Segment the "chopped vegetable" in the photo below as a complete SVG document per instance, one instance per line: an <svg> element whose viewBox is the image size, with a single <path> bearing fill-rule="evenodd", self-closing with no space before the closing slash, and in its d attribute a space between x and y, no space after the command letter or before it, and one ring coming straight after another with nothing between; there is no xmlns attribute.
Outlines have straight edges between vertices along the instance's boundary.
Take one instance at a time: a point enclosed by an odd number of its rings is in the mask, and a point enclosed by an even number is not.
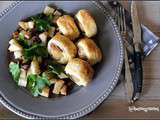
<svg viewBox="0 0 160 120"><path fill-rule="evenodd" d="M45 97L49 97L49 91L50 91L49 87L45 87L42 89L42 93L41 91L40 95Z"/></svg>
<svg viewBox="0 0 160 120"><path fill-rule="evenodd" d="M55 16L61 16L63 14L59 11L57 9L54 13Z"/></svg>
<svg viewBox="0 0 160 120"><path fill-rule="evenodd" d="M21 68L21 72L20 77L18 83L19 86L26 87L27 83L27 71L26 70Z"/></svg>
<svg viewBox="0 0 160 120"><path fill-rule="evenodd" d="M14 51L14 55L15 59L22 59L22 51Z"/></svg>
<svg viewBox="0 0 160 120"><path fill-rule="evenodd" d="M33 21L29 21L28 23L28 27L29 29L33 29L34 27L34 22Z"/></svg>
<svg viewBox="0 0 160 120"><path fill-rule="evenodd" d="M19 25L22 29L26 30L35 28L34 27L34 22L33 21L25 22L21 21L20 23L19 21Z"/></svg>
<svg viewBox="0 0 160 120"><path fill-rule="evenodd" d="M35 75L31 74L30 76L29 74L27 81L28 81L27 88L31 91L32 95L36 97L37 96L42 93L43 88L48 87L50 86L50 82L49 81L46 77L42 77L38 75Z"/></svg>
<svg viewBox="0 0 160 120"><path fill-rule="evenodd" d="M43 12L44 14L49 15L54 13L55 9L51 7L47 6L46 6Z"/></svg>
<svg viewBox="0 0 160 120"><path fill-rule="evenodd" d="M19 64L12 62L10 62L9 66L9 70L15 82L18 83L19 77L20 79L20 74L21 72Z"/></svg>
<svg viewBox="0 0 160 120"><path fill-rule="evenodd" d="M13 39L12 38L9 42L10 45L8 49L10 52L18 51L22 51L23 49L21 45L16 41L18 40Z"/></svg>
<svg viewBox="0 0 160 120"><path fill-rule="evenodd" d="M66 96L67 94L67 85L64 85L61 90L60 93L61 94Z"/></svg>
<svg viewBox="0 0 160 120"><path fill-rule="evenodd" d="M25 59L32 59L34 56L39 57L44 57L42 58L48 57L48 52L45 46L39 44L35 44L37 45L34 45L31 47L27 49L24 49L24 54L23 52Z"/></svg>
<svg viewBox="0 0 160 120"><path fill-rule="evenodd" d="M22 29L27 30L28 28L28 23L26 22L21 21L20 23L19 21L19 25Z"/></svg>
<svg viewBox="0 0 160 120"><path fill-rule="evenodd" d="M60 94L60 92L64 84L64 81L62 80L57 80L54 86L54 88L52 92L55 94Z"/></svg>
<svg viewBox="0 0 160 120"><path fill-rule="evenodd" d="M47 43L47 34L48 36L47 32L44 32L40 34L39 35L40 40L41 38L42 44L46 45Z"/></svg>
<svg viewBox="0 0 160 120"><path fill-rule="evenodd" d="M36 58L34 57L32 61L29 69L29 73L39 75L41 73L39 64Z"/></svg>

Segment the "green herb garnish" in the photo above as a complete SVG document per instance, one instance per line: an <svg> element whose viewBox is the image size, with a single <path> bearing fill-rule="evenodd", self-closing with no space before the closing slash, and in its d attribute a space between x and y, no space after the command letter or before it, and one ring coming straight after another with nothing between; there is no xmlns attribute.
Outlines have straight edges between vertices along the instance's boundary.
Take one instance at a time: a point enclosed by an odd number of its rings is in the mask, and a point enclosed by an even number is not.
<svg viewBox="0 0 160 120"><path fill-rule="evenodd" d="M52 64L47 67L49 67L49 71L53 73L54 74L56 74L59 78L64 79L64 78L68 78L69 77L65 74L64 69L64 67L62 65L54 63L52 63Z"/></svg>
<svg viewBox="0 0 160 120"><path fill-rule="evenodd" d="M29 43L28 45L27 39L26 41L24 35L21 31L19 34L18 41L18 43L22 46L24 47L22 48L29 48Z"/></svg>
<svg viewBox="0 0 160 120"><path fill-rule="evenodd" d="M37 16L33 16L35 17L32 17L32 20L35 22L36 26L36 30L40 32L49 31L47 30L51 27L49 21L46 20L41 18L42 17Z"/></svg>
<svg viewBox="0 0 160 120"><path fill-rule="evenodd" d="M20 68L19 64L13 63L15 62L11 62L9 65L9 70L15 82L18 83L19 78L20 76L20 71L21 73Z"/></svg>
<svg viewBox="0 0 160 120"><path fill-rule="evenodd" d="M46 18L47 21L51 23L52 23L54 16L55 15L49 14Z"/></svg>
<svg viewBox="0 0 160 120"><path fill-rule="evenodd" d="M28 61L28 59L32 59L34 56L39 57L44 57L42 58L48 57L48 52L45 46L44 46L40 44L35 44L37 45L34 45L31 47L27 49L26 50L25 48L23 53L26 60L27 59Z"/></svg>
<svg viewBox="0 0 160 120"><path fill-rule="evenodd" d="M41 93L43 88L47 86L48 88L50 85L50 83L48 79L46 79L48 78L44 76L34 75L32 74L28 76L27 79L27 88L31 91L32 95L36 97L37 96Z"/></svg>

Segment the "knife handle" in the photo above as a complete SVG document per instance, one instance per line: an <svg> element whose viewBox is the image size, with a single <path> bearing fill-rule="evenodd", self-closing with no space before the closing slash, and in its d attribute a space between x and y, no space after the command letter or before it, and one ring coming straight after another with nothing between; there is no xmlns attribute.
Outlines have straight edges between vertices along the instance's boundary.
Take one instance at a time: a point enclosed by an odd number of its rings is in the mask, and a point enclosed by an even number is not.
<svg viewBox="0 0 160 120"><path fill-rule="evenodd" d="M142 59L141 52L137 52L135 51L134 57L135 71L135 78L133 82L134 84L134 93L141 93L142 91L143 78L143 74Z"/></svg>

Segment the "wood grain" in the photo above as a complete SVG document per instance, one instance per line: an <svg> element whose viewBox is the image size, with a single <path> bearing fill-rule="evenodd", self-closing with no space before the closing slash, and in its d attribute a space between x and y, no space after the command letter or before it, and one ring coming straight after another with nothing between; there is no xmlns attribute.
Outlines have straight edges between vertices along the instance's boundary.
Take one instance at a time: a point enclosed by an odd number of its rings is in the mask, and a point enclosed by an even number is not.
<svg viewBox="0 0 160 120"><path fill-rule="evenodd" d="M158 112L146 112L142 111L138 112L129 112L128 110L129 104L127 103L125 91L124 86L123 84L119 84L111 94L108 99L103 102L95 111L86 116L80 119L93 119L97 120L102 119L159 119L160 117L160 113ZM143 63L144 71L144 79L143 92L142 96L139 101L136 102L135 106L138 107L160 107L160 46L159 44L152 53L146 58L145 59ZM138 8L138 13L142 23L144 24L157 34L159 37L160 35L160 1L139 1L137 2ZM0 106L0 119L22 119L5 108L1 105ZM127 8L129 8L128 6L128 2L124 1L122 1L123 5ZM2 1L0 4L1 5Z"/></svg>

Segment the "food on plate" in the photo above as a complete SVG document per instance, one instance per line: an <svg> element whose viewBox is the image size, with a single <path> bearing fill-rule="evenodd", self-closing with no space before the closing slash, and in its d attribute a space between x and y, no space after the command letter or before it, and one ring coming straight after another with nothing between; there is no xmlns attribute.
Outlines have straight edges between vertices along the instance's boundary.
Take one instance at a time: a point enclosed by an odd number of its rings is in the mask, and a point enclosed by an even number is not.
<svg viewBox="0 0 160 120"><path fill-rule="evenodd" d="M73 42L68 38L67 37L60 34L56 34L48 43L48 51L53 58L59 63L66 64L67 62L75 57L77 53L77 49Z"/></svg>
<svg viewBox="0 0 160 120"><path fill-rule="evenodd" d="M77 42L78 52L79 57L85 60L86 60L92 65L96 64L96 63L101 61L102 57L102 54L100 49L92 39L87 38L83 38L81 39Z"/></svg>
<svg viewBox="0 0 160 120"><path fill-rule="evenodd" d="M61 89L60 94L61 92L61 94L66 96L67 94L67 85L64 85Z"/></svg>
<svg viewBox="0 0 160 120"><path fill-rule="evenodd" d="M87 62L83 60L78 58L73 58L75 59L70 60L66 66L65 69L65 71L77 85L82 86L80 85L84 86L87 86L88 84L92 79L94 71L90 64Z"/></svg>
<svg viewBox="0 0 160 120"><path fill-rule="evenodd" d="M96 44L90 37L94 36L97 32L96 24L93 18L87 10L80 10L76 16L78 20L77 22L72 15L70 15L63 11L49 6L45 6L43 13L38 14L30 17L24 20L22 20L17 24L19 25L18 29L14 32L13 31L11 39L9 42L8 53L9 51L9 71L11 74L13 79L17 85L21 87L25 87L34 97L41 96L45 97L60 96L60 95L67 96L72 90L76 86L86 86L92 81L94 73L93 65L101 61L102 57L102 54L99 47ZM76 24L80 24L81 29L85 32L85 37L78 28Z"/></svg>
<svg viewBox="0 0 160 120"><path fill-rule="evenodd" d="M50 89L49 87L45 87L42 89L42 93L41 91L40 95L45 97L49 97L49 93Z"/></svg>
<svg viewBox="0 0 160 120"><path fill-rule="evenodd" d="M27 71L25 69L21 68L20 77L19 78L18 85L21 86L26 87L27 83L27 78L26 80L27 76Z"/></svg>
<svg viewBox="0 0 160 120"><path fill-rule="evenodd" d="M11 39L9 42L10 45L8 49L10 52L21 51L23 50L22 46L14 39Z"/></svg>
<svg viewBox="0 0 160 120"><path fill-rule="evenodd" d="M59 17L57 21L57 25L58 25L60 31L66 36L72 40L74 40L79 37L80 33L75 23L73 18L72 17L68 15L64 15L64 16Z"/></svg>
<svg viewBox="0 0 160 120"><path fill-rule="evenodd" d="M35 75L33 74L38 75L41 73L40 68L39 62L38 62L37 58L34 57L30 65L30 67L28 71L28 74L32 74Z"/></svg>
<svg viewBox="0 0 160 120"><path fill-rule="evenodd" d="M61 90L62 89L64 85L64 81L62 80L57 80L55 83L54 88L52 92L55 94L60 94Z"/></svg>
<svg viewBox="0 0 160 120"><path fill-rule="evenodd" d="M55 9L49 6L46 6L44 9L43 13L46 15L49 15L54 14Z"/></svg>
<svg viewBox="0 0 160 120"><path fill-rule="evenodd" d="M87 37L91 37L95 35L96 35L97 31L97 26L95 21L91 14L88 10L82 9L83 10L79 10L75 17L76 17L76 18L78 21L79 26L82 31L84 32Z"/></svg>
<svg viewBox="0 0 160 120"><path fill-rule="evenodd" d="M19 21L19 25L22 29L26 30L29 29L33 29L34 27L34 22L33 21L25 22L21 21L20 23Z"/></svg>

